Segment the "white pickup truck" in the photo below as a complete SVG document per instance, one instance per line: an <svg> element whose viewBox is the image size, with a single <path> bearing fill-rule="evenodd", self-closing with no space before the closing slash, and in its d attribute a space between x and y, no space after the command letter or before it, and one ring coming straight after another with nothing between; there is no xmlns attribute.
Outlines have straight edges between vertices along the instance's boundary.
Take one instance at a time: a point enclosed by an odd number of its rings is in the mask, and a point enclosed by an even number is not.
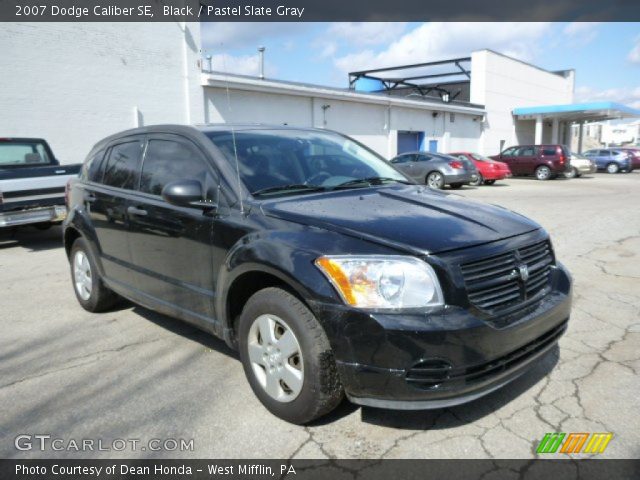
<svg viewBox="0 0 640 480"><path fill-rule="evenodd" d="M66 216L65 189L69 179L78 175L82 164L68 165L60 165L45 140L36 138L0 138L0 228L32 224L40 228L46 228L63 220Z"/></svg>

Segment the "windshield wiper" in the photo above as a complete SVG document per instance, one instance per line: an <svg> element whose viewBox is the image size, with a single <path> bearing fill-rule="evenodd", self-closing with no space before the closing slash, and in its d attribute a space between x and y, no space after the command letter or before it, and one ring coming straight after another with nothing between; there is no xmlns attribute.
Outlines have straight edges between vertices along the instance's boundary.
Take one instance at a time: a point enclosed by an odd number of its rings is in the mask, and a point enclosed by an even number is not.
<svg viewBox="0 0 640 480"><path fill-rule="evenodd" d="M269 187L257 190L251 193L251 195L256 196L264 195L265 194L292 191L298 190L307 192L318 191L323 191L327 188L318 185L296 184L288 184L286 185L282 185Z"/></svg>
<svg viewBox="0 0 640 480"><path fill-rule="evenodd" d="M408 181L407 181L389 177L369 177L365 178L356 179L344 182L332 187L333 189L340 188L348 187L361 184L366 184L366 186L381 185L387 182L395 182L405 184L412 184Z"/></svg>

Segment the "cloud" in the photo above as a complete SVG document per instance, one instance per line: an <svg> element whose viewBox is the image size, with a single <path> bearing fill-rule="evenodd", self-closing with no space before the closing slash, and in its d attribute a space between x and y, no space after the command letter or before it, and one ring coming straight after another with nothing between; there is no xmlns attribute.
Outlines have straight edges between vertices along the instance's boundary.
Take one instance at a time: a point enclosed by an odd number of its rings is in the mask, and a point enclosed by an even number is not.
<svg viewBox="0 0 640 480"><path fill-rule="evenodd" d="M578 102L603 101L610 101L620 103L631 107L640 109L640 85L634 88L614 88L602 90L596 90L590 87L583 86L575 89L575 101Z"/></svg>
<svg viewBox="0 0 640 480"><path fill-rule="evenodd" d="M638 37L637 37L635 41L635 45L629 53L628 56L628 60L632 62L633 63L640 64L640 36Z"/></svg>
<svg viewBox="0 0 640 480"><path fill-rule="evenodd" d="M345 22L331 24L327 32L328 38L337 38L343 40L351 45L361 46L366 45L377 45L387 43L395 39L405 31L407 24L402 22Z"/></svg>
<svg viewBox="0 0 640 480"><path fill-rule="evenodd" d="M214 52L217 48L232 49L238 48L257 47L262 44L276 39L285 37L287 41L294 35L300 32L303 32L306 27L303 22L223 22L219 23L203 22L201 25L201 38L204 49Z"/></svg>
<svg viewBox="0 0 640 480"><path fill-rule="evenodd" d="M571 46L583 46L588 44L594 40L597 36L600 22L572 22L565 26L563 30L564 38L568 40Z"/></svg>
<svg viewBox="0 0 640 480"><path fill-rule="evenodd" d="M500 52L529 62L536 57L540 49L538 44L551 28L551 24L538 22L532 23L488 23L476 22L472 23L432 22L423 24L408 32L399 38L382 51L375 51L371 48L345 55L335 59L335 64L338 69L345 72L363 69L417 63L469 55L472 51L485 48L493 49Z"/></svg>

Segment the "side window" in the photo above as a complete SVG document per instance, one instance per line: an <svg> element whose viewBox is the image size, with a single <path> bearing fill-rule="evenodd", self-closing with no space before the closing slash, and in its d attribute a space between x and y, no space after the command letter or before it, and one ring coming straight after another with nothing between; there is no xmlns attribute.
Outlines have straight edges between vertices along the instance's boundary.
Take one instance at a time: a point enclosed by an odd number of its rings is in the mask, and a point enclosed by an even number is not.
<svg viewBox="0 0 640 480"><path fill-rule="evenodd" d="M535 149L532 147L523 147L518 150L517 155L518 156L531 156L535 155Z"/></svg>
<svg viewBox="0 0 640 480"><path fill-rule="evenodd" d="M514 156L514 155L516 151L516 147L511 147L502 152L502 155L507 156Z"/></svg>
<svg viewBox="0 0 640 480"><path fill-rule="evenodd" d="M170 140L150 139L143 164L140 188L141 191L155 195L161 195L162 190L167 183L178 180L192 179L201 181L206 189L207 174L209 170L206 160L200 152L194 147L185 143Z"/></svg>
<svg viewBox="0 0 640 480"><path fill-rule="evenodd" d="M556 148L547 147L542 149L542 155L545 156L555 156L556 154Z"/></svg>
<svg viewBox="0 0 640 480"><path fill-rule="evenodd" d="M422 162L429 161L434 157L431 156L422 154L416 156L416 161Z"/></svg>
<svg viewBox="0 0 640 480"><path fill-rule="evenodd" d="M111 148L104 172L103 183L110 186L132 190L136 188L141 151L141 144L138 140L115 145Z"/></svg>
<svg viewBox="0 0 640 480"><path fill-rule="evenodd" d="M82 167L80 177L81 178L86 181L96 182L100 181L102 172L101 168L102 162L105 152L104 150L100 150L86 160Z"/></svg>
<svg viewBox="0 0 640 480"><path fill-rule="evenodd" d="M395 158L390 162L394 164L399 164L408 163L410 160L411 155L402 155Z"/></svg>
<svg viewBox="0 0 640 480"><path fill-rule="evenodd" d="M610 156L610 152L607 150L601 150L600 149L599 156L608 157Z"/></svg>

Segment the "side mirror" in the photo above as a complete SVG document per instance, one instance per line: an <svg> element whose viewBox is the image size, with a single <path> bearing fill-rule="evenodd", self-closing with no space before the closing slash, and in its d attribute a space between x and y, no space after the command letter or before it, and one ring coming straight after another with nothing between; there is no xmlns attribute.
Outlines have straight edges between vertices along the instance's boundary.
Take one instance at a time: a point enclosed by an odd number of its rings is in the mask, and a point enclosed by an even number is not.
<svg viewBox="0 0 640 480"><path fill-rule="evenodd" d="M164 200L173 205L184 207L200 208L204 210L213 210L217 209L217 205L213 202L204 200L204 196L202 186L200 182L196 180L180 180L166 184L161 193Z"/></svg>

